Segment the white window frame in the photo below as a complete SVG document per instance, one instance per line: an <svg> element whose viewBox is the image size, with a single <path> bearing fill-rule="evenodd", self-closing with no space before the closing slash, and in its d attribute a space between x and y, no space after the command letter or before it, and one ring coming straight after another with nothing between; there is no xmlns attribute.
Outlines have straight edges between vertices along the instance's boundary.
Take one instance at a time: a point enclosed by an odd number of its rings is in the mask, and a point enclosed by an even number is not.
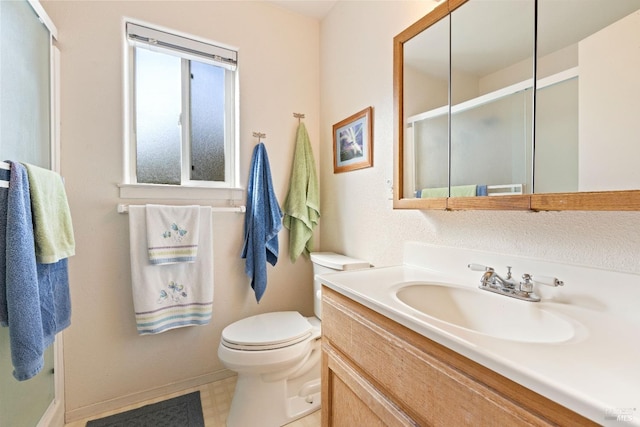
<svg viewBox="0 0 640 427"><path fill-rule="evenodd" d="M124 59L124 121L123 181L119 185L121 198L221 199L240 200L243 194L243 189L239 187L239 92L238 88L239 74L236 64L220 60L231 51L237 55L237 49L224 46L219 43L133 19L125 18L122 26ZM181 185L138 183L136 175L137 157L135 132L134 47L139 43L128 38L127 23L150 39L159 35L170 43L173 36L194 44L197 50L205 50L208 54L207 58L197 54L189 55L182 52L180 56L185 59L191 59L227 68L227 73L231 73L233 78L225 78L226 90L225 100L229 101L226 108L225 121L225 181L198 181L190 179L190 138L188 126L181 126L182 160L182 168ZM183 114L189 119L188 103L183 95ZM158 46L156 50L170 54L171 47ZM148 48L150 44L142 42L143 46ZM183 81L183 86L189 83Z"/></svg>

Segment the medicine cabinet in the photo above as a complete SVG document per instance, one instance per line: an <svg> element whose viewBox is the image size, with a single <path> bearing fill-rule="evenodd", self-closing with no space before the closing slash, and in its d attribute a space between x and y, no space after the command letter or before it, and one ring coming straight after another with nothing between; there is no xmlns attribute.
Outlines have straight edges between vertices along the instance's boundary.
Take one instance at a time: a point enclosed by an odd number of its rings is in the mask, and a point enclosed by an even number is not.
<svg viewBox="0 0 640 427"><path fill-rule="evenodd" d="M447 0L394 38L395 169L394 209L636 210L640 210L640 119L640 48L640 0Z"/></svg>

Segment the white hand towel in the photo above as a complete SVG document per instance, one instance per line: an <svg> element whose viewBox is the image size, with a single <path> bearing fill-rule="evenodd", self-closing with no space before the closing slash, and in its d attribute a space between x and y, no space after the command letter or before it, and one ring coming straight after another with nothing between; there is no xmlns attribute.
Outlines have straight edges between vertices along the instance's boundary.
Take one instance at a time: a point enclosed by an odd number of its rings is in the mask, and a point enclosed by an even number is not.
<svg viewBox="0 0 640 427"><path fill-rule="evenodd" d="M199 207L199 251L197 259L192 263L178 263L162 265L155 265L150 263L147 252L146 219L146 208L142 206L130 206L129 211L131 269L134 307L138 334L154 334L181 327L195 325L203 325L209 323L212 315L213 289L213 244L211 207Z"/></svg>
<svg viewBox="0 0 640 427"><path fill-rule="evenodd" d="M178 206L146 205L146 224L149 261L153 264L166 264L184 262L195 262L198 252L199 218L200 206Z"/></svg>

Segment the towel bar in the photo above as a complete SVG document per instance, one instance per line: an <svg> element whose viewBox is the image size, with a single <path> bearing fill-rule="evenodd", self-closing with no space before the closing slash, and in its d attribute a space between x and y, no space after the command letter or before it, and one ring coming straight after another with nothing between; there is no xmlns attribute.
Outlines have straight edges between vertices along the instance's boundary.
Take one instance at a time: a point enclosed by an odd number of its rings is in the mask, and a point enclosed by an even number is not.
<svg viewBox="0 0 640 427"><path fill-rule="evenodd" d="M242 213L246 212L246 206L242 205L237 206L221 207L212 207L212 212L231 212ZM121 214L128 214L129 210L129 204L117 204L117 212Z"/></svg>
<svg viewBox="0 0 640 427"><path fill-rule="evenodd" d="M0 169L6 170L9 171L11 170L11 166L8 162L0 161ZM4 178L0 180L0 188L9 188L9 182L8 178Z"/></svg>

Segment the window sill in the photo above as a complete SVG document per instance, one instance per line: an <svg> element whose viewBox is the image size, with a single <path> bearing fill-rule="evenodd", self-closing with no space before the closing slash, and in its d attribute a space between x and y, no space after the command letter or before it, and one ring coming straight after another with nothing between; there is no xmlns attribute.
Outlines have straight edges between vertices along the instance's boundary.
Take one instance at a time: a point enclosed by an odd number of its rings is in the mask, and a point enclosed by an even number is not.
<svg viewBox="0 0 640 427"><path fill-rule="evenodd" d="M241 201L244 195L244 189L240 188L224 188L189 186L179 186L156 184L118 184L120 198L125 199L163 199L186 200L218 200Z"/></svg>

